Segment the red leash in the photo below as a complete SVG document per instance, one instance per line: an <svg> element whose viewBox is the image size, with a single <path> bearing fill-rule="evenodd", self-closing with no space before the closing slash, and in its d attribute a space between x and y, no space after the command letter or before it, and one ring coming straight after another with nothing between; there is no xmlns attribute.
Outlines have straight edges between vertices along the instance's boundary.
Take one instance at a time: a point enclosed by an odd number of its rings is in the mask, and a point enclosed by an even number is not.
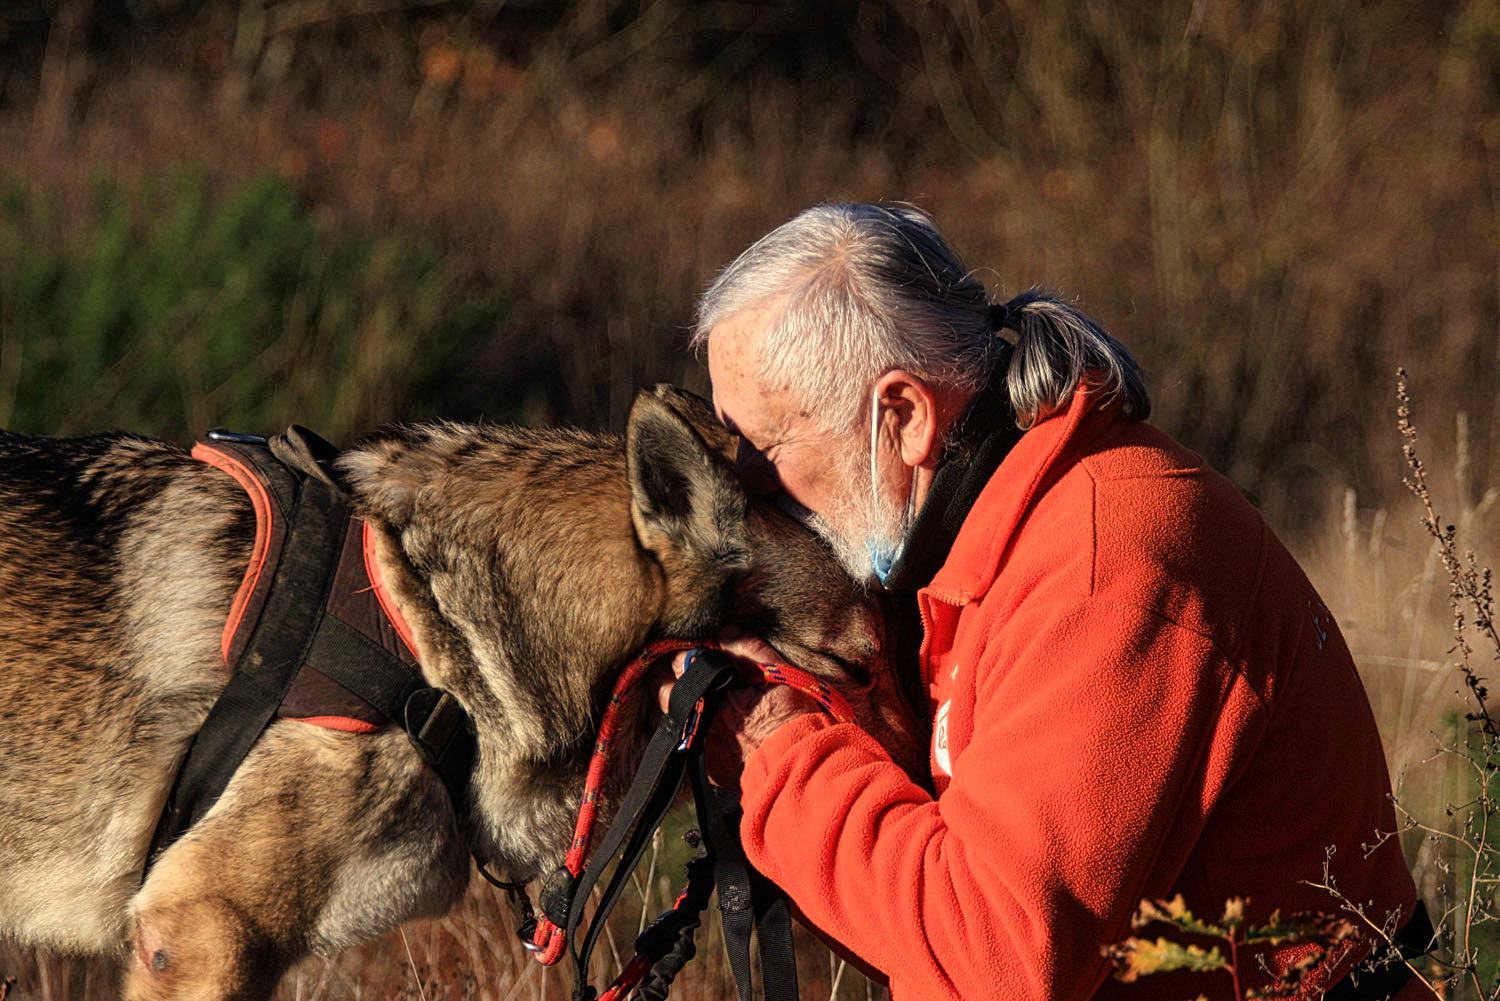
<svg viewBox="0 0 1500 1001"><path fill-rule="evenodd" d="M586 777L584 791L574 832L563 866L576 879L584 872L600 797L625 708L633 703L641 677L659 658L694 648L721 649L717 644L665 638L649 645L621 672L604 713ZM784 684L811 697L819 707L840 722L854 722L854 715L846 700L823 680L802 669L786 664L756 664L764 684ZM528 948L544 966L555 965L566 951L566 931L543 914L538 917ZM649 970L650 964L637 955L599 1000L608 1001L624 996Z"/></svg>

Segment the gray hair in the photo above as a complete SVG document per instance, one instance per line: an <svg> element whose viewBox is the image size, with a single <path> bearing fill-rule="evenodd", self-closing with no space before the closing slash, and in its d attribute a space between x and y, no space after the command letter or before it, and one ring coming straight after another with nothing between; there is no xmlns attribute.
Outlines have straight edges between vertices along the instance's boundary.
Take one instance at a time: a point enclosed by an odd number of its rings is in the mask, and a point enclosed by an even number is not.
<svg viewBox="0 0 1500 1001"><path fill-rule="evenodd" d="M700 299L693 348L701 348L719 323L752 308L768 311L759 348L759 375L764 384L789 392L829 430L843 430L862 415L865 395L879 374L899 367L944 389L972 392L984 385L994 367L1008 358L1007 388L1021 428L1067 402L1089 369L1104 392L1120 397L1126 416L1144 420L1150 409L1141 369L1125 348L1085 314L1049 291L1033 288L1000 306L941 235L931 217L913 206L840 203L809 208L761 238L720 273ZM996 334L1002 325L1018 333L1014 350Z"/></svg>

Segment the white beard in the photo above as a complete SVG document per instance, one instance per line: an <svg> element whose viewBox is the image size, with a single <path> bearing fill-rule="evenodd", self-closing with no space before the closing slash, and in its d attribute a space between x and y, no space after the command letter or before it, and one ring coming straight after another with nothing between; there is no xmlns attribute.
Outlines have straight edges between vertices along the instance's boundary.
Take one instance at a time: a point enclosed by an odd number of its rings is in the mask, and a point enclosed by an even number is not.
<svg viewBox="0 0 1500 1001"><path fill-rule="evenodd" d="M872 544L884 551L895 552L910 529L914 514L904 502L872 489L869 480L868 456L852 450L839 456L841 479L849 488L826 512L812 512L788 498L782 505L785 510L812 530L829 545L838 561L852 578L868 586L878 583L872 560Z"/></svg>

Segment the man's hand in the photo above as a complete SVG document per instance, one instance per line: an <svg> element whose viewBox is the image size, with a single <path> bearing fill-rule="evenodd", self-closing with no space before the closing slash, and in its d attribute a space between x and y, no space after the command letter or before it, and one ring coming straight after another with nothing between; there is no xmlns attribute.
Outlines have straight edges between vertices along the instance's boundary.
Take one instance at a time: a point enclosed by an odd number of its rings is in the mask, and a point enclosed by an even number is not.
<svg viewBox="0 0 1500 1001"><path fill-rule="evenodd" d="M737 788L746 760L781 725L806 713L821 711L811 698L785 685L755 686L746 685L732 688L724 694L705 739L704 751L711 781L720 786ZM780 654L761 638L735 632L721 634L720 644L724 652L745 662L742 666L749 672L753 663L782 662ZM672 686L684 670L687 652L680 652L671 660L671 675L664 670L658 670L658 702L663 712L667 710Z"/></svg>

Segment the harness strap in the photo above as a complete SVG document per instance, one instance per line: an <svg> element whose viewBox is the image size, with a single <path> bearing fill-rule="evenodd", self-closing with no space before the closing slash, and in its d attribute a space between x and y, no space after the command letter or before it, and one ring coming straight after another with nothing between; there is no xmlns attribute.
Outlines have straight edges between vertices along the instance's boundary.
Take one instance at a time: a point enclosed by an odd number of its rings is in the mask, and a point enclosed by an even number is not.
<svg viewBox="0 0 1500 1001"><path fill-rule="evenodd" d="M369 732L391 723L402 727L422 758L437 772L457 813L464 812L476 746L471 720L453 695L428 685L421 674L412 633L382 587L371 525L353 517L351 500L329 472L338 450L313 433L295 425L273 438L214 430L193 449L193 456L229 475L246 491L256 516L256 534L246 575L231 604L221 648L230 677L189 746L154 833L146 869L213 807L268 724L279 715L353 732Z"/></svg>
<svg viewBox="0 0 1500 1001"><path fill-rule="evenodd" d="M468 733L468 716L450 693L427 685L423 677L388 656L383 648L340 620L327 615L318 626L307 652L321 673L334 680L394 722L402 726L424 759L438 772L456 808L466 803L475 745Z"/></svg>
<svg viewBox="0 0 1500 1001"><path fill-rule="evenodd" d="M348 513L348 499L319 480L307 477L298 484L288 519L289 528L277 572L277 587L272 589L231 677L192 742L156 830L148 860L154 859L207 813L223 793L232 776L277 711L315 637ZM267 477L276 496L284 493L285 477ZM236 453L255 462L254 449L235 449Z"/></svg>

